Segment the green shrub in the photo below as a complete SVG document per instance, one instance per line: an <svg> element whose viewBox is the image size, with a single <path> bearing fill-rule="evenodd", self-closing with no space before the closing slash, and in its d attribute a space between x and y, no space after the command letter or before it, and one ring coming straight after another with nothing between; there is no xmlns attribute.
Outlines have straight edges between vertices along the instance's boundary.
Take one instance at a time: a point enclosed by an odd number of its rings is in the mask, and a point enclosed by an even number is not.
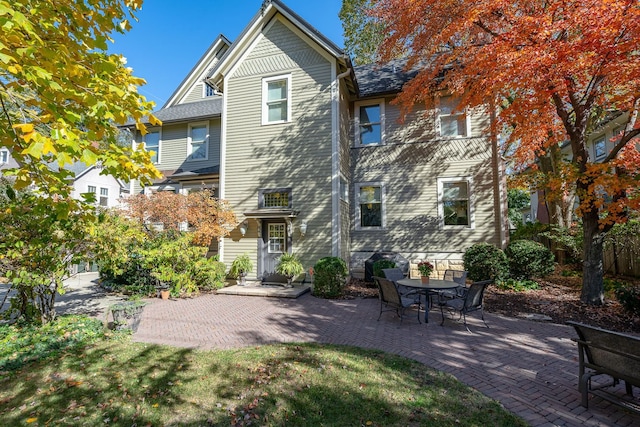
<svg viewBox="0 0 640 427"><path fill-rule="evenodd" d="M196 261L193 265L192 270L192 274L197 287L200 290L209 290L224 288L226 273L226 267L224 263L212 258L207 259L203 258Z"/></svg>
<svg viewBox="0 0 640 427"><path fill-rule="evenodd" d="M640 316L640 286L629 286L620 286L614 289L616 297L626 311L636 316Z"/></svg>
<svg viewBox="0 0 640 427"><path fill-rule="evenodd" d="M470 280L475 281L506 278L508 275L508 263L505 253L494 245L486 243L480 243L472 246L466 250L463 257L465 269L468 271L468 276Z"/></svg>
<svg viewBox="0 0 640 427"><path fill-rule="evenodd" d="M335 257L323 257L314 265L314 278L313 295L325 298L334 298L339 297L342 293L348 271L346 263L341 258Z"/></svg>
<svg viewBox="0 0 640 427"><path fill-rule="evenodd" d="M500 280L495 284L499 289L516 291L517 292L521 292L529 290L534 290L539 289L538 283L532 280L519 280L510 278L505 280Z"/></svg>
<svg viewBox="0 0 640 427"><path fill-rule="evenodd" d="M384 269L391 268L395 268L397 264L393 261L386 259L379 259L381 260L376 260L373 264L373 276L378 277L385 277L382 271Z"/></svg>
<svg viewBox="0 0 640 427"><path fill-rule="evenodd" d="M509 263L510 276L517 279L529 279L532 277L543 277L554 271L554 255L549 249L540 243L529 240L516 240L509 244L505 252Z"/></svg>

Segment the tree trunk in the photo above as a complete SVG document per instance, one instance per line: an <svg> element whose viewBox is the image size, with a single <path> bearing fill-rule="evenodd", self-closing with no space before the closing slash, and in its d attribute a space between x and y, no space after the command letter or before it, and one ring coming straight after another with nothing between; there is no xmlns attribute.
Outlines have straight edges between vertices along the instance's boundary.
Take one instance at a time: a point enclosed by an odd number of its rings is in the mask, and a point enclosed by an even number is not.
<svg viewBox="0 0 640 427"><path fill-rule="evenodd" d="M583 283L581 295L581 301L590 305L602 305L604 302L604 290L603 277L604 273L603 258L603 249L606 232L600 229L597 210L593 210L584 214L583 221L584 239L583 256L584 254L583 272Z"/></svg>

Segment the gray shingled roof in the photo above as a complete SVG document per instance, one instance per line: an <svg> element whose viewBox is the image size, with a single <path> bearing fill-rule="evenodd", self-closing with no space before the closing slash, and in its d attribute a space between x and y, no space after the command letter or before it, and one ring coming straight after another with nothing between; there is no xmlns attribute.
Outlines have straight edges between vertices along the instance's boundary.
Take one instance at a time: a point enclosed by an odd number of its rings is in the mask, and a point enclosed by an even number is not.
<svg viewBox="0 0 640 427"><path fill-rule="evenodd" d="M212 117L220 117L222 110L222 96L215 96L210 99L206 99L202 101L179 104L174 106L155 111L154 115L164 123L187 121ZM129 127L135 123L131 120L124 125ZM148 124L148 118L144 117L143 123Z"/></svg>
<svg viewBox="0 0 640 427"><path fill-rule="evenodd" d="M181 169L176 170L169 178L185 178L198 176L200 175L219 174L219 165L215 165L213 166L207 167L195 170L189 171L185 171Z"/></svg>
<svg viewBox="0 0 640 427"><path fill-rule="evenodd" d="M384 64L373 63L354 67L355 74L359 89L359 98L365 98L378 95L397 93L400 92L404 84L416 76L417 70L406 72L404 68L406 64L406 59L397 59Z"/></svg>

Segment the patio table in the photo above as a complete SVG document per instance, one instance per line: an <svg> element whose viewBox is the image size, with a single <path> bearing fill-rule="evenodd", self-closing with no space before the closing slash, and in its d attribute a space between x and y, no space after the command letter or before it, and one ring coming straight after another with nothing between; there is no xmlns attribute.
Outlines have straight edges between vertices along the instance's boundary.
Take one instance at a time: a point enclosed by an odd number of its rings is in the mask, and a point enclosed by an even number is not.
<svg viewBox="0 0 640 427"><path fill-rule="evenodd" d="M428 302L429 291L437 293L442 290L458 288L460 284L453 281L434 279L429 279L429 283L422 283L421 279L401 279L396 282L396 284L415 289L420 293L424 293L426 298L425 305L425 323L428 323L428 313L429 311Z"/></svg>

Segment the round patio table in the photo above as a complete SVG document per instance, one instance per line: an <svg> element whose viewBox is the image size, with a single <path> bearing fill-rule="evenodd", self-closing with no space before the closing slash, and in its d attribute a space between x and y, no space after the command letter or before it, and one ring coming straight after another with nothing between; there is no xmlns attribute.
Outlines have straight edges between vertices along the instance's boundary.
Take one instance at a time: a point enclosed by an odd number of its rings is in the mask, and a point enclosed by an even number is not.
<svg viewBox="0 0 640 427"><path fill-rule="evenodd" d="M424 293L426 298L425 305L425 323L428 323L428 314L429 310L428 303L429 292L437 293L442 290L450 289L454 289L462 285L453 281L434 279L429 278L429 283L422 283L421 279L401 279L395 282L399 285L415 289L420 293Z"/></svg>

